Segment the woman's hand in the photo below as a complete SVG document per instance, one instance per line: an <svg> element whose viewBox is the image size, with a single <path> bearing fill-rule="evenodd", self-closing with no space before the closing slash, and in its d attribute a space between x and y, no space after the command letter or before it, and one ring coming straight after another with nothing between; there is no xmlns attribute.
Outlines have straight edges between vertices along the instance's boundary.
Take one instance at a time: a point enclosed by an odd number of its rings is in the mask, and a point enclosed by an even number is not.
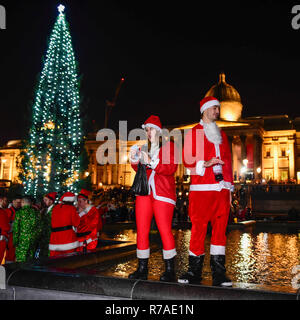
<svg viewBox="0 0 300 320"><path fill-rule="evenodd" d="M222 161L222 160L215 157L212 158L208 161L204 161L203 167L210 167L214 165L219 164L224 165L224 161Z"/></svg>

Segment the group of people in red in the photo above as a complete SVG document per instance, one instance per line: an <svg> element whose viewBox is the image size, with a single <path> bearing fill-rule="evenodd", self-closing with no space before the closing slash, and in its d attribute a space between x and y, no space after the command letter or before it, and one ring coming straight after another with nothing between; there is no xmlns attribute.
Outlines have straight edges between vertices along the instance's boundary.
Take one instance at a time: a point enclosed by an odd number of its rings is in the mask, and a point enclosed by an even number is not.
<svg viewBox="0 0 300 320"><path fill-rule="evenodd" d="M55 205L52 211L51 226L51 233L49 245L50 256L56 256L77 251L95 250L97 246L99 234L102 228L102 221L100 211L94 206L90 204L89 198L90 192L84 189L82 189L77 197L78 209L73 205L76 199L75 193L67 192L60 198L59 204Z"/></svg>
<svg viewBox="0 0 300 320"><path fill-rule="evenodd" d="M8 208L7 197L3 196L0 200L0 265L5 256L5 263L16 262L22 262L34 257L27 252L34 250L40 250L40 257L52 257L74 252L81 252L92 251L96 249L103 225L103 215L106 209L100 206L96 207L91 205L90 198L91 192L87 190L82 189L76 198L74 193L68 192L64 193L55 205L57 193L53 192L46 194L43 198L45 208L41 212L31 204L27 209L30 210L28 215L16 216L18 220L23 219L23 221L15 221L16 210L27 208L22 205L21 209L21 198L22 202L27 198L17 197L19 202L15 204L13 199L12 203ZM17 222L20 226L17 233L13 227ZM14 239L13 234L20 239ZM35 239L35 244L29 239ZM17 250L13 244L18 244ZM36 219L35 225L31 222ZM29 229L29 225L34 228ZM35 216L39 216L38 220ZM77 203L75 207L75 200ZM18 254L18 248L20 253Z"/></svg>
<svg viewBox="0 0 300 320"><path fill-rule="evenodd" d="M231 162L231 152L226 135L217 125L215 121L219 118L220 110L220 103L215 97L205 97L200 103L201 121L185 134L182 156L184 166L190 170L191 180L189 196L189 205L188 212L192 224L189 251L189 266L187 271L178 277L178 282L196 284L201 282L205 253L204 243L209 221L212 228L210 251L210 264L212 273L213 285L218 286L232 286L231 280L226 276L225 259L226 233L231 201L231 193L234 189ZM136 196L137 255L138 261L137 270L129 275L129 279L148 279L148 262L150 255L149 235L152 217L154 216L162 241L165 270L159 280L168 282L176 281L175 260L177 253L172 228L172 220L176 198L174 173L176 173L179 156L175 143L163 137L162 132L162 125L159 117L152 115L141 125L146 131L148 143L142 146L134 145L130 151L130 161L133 169L137 172L139 163L143 163L146 167L149 194Z"/></svg>

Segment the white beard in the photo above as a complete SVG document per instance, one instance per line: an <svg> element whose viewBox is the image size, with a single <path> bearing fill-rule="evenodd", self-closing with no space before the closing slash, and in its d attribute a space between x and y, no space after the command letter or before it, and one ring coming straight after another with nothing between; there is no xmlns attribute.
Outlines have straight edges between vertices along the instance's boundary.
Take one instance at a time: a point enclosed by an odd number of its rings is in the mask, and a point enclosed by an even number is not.
<svg viewBox="0 0 300 320"><path fill-rule="evenodd" d="M222 138L221 134L220 129L215 122L205 123L201 119L200 123L203 127L206 138L211 142L215 144L221 144L222 142Z"/></svg>

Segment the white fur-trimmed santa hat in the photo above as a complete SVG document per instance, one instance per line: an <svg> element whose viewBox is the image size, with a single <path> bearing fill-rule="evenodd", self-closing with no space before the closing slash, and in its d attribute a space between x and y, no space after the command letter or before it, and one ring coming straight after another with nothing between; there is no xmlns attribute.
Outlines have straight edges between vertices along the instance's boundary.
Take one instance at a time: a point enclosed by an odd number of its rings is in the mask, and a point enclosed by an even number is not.
<svg viewBox="0 0 300 320"><path fill-rule="evenodd" d="M200 102L200 110L201 114L206 110L211 107L216 106L220 106L220 102L215 98L211 96L210 96L203 98Z"/></svg>
<svg viewBox="0 0 300 320"><path fill-rule="evenodd" d="M60 199L60 201L73 202L76 200L75 194L71 192L65 192Z"/></svg>
<svg viewBox="0 0 300 320"><path fill-rule="evenodd" d="M150 127L154 128L160 132L162 131L162 125L159 117L154 115L151 115L144 123L142 126L143 129L147 128L145 127Z"/></svg>

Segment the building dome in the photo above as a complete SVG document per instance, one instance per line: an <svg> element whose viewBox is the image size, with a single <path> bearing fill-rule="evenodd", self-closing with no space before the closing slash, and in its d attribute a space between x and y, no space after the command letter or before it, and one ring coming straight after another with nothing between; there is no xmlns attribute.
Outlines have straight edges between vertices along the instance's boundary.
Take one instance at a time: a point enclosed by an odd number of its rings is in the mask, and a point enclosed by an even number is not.
<svg viewBox="0 0 300 320"><path fill-rule="evenodd" d="M219 76L219 81L216 85L212 86L210 90L206 93L205 97L209 96L213 96L219 100L221 104L220 113L220 118L224 120L231 121L238 121L241 117L242 110L243 106L241 102L241 98L237 90L232 86L225 82L225 75L222 71Z"/></svg>

